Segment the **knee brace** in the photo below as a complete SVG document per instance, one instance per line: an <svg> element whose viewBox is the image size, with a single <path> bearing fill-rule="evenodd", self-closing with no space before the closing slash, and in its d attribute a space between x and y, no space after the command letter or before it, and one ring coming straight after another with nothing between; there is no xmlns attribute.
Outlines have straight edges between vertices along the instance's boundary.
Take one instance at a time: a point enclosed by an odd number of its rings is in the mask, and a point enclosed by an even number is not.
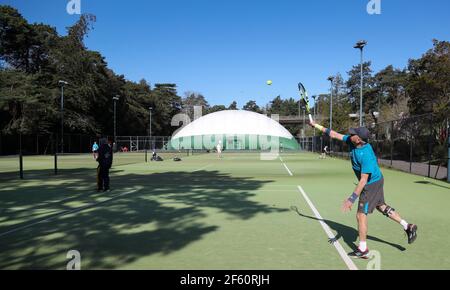
<svg viewBox="0 0 450 290"><path fill-rule="evenodd" d="M384 215L387 217L391 217L390 216L394 211L395 213L395 209L391 207L386 205L386 208L383 210L380 209L380 207L377 207L378 211L379 211Z"/></svg>

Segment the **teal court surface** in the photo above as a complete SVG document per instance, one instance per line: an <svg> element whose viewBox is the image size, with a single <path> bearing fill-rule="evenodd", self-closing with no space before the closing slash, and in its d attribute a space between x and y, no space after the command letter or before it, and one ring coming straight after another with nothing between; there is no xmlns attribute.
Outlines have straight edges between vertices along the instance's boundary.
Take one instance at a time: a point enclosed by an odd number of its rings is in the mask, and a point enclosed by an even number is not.
<svg viewBox="0 0 450 290"><path fill-rule="evenodd" d="M356 181L348 161L337 159L320 160L317 155L306 153L286 153L273 160L261 160L259 153L227 153L220 159L214 154L183 155L181 163L172 161L172 155L162 155L166 161L144 163L141 156L134 161L122 162L128 157L119 157L111 170L111 192L99 193L95 191L96 165L91 154L60 157L57 177L53 173L52 157L38 156L24 158L24 180L18 179L17 158L0 158L0 269L66 269L68 251L75 250L81 254L81 269L343 269L365 269L373 267L373 260L351 260L345 254L353 250L358 240L354 207L351 213L344 214L340 210L341 203L354 190ZM388 169L384 169L386 201L409 222L418 224L418 240L410 246L401 227L377 212L369 217L369 249L375 253L380 269L450 269L449 229L450 225L450 184Z"/></svg>

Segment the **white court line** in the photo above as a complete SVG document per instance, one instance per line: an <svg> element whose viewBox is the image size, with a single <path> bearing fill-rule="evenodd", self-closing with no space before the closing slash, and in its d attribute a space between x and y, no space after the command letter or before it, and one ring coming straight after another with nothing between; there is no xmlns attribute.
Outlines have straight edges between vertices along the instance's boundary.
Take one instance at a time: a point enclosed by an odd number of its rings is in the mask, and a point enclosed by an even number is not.
<svg viewBox="0 0 450 290"><path fill-rule="evenodd" d="M320 214L311 201L301 186L298 186L298 188L301 193L308 204L324 230L327 235L330 239L334 239L335 237L332 232L328 225L323 221L323 219ZM335 241L333 244L341 257L347 266L349 270L358 270L357 266L354 263L347 254L343 248L339 241Z"/></svg>
<svg viewBox="0 0 450 290"><path fill-rule="evenodd" d="M76 208L71 210L67 210L50 216L50 217L43 219L33 223L12 229L6 232L0 233L0 237L2 237L15 232L43 223L51 221L59 217L77 212L80 212L86 209L88 209L102 204L123 196L128 195L137 191L137 189L135 189L115 196L103 201Z"/></svg>
<svg viewBox="0 0 450 290"><path fill-rule="evenodd" d="M286 165L287 164L283 163L284 166L290 175L290 176L294 176L293 175L292 173Z"/></svg>
<svg viewBox="0 0 450 290"><path fill-rule="evenodd" d="M211 164L207 164L209 165L206 165L196 170L192 171L193 172L201 171L213 165Z"/></svg>
<svg viewBox="0 0 450 290"><path fill-rule="evenodd" d="M292 175L293 177L293 174L284 162L281 157L280 155L280 160L285 168L291 177Z"/></svg>

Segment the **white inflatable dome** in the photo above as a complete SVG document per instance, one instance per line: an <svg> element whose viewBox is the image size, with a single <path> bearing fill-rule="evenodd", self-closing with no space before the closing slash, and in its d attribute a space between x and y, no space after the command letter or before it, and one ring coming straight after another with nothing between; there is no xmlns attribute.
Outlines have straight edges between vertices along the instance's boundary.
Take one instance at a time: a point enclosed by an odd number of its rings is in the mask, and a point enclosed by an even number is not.
<svg viewBox="0 0 450 290"><path fill-rule="evenodd" d="M294 149L298 149L298 145L294 137L280 124L276 121L262 114L243 110L228 110L212 113L204 116L190 123L177 132L172 138L172 142L179 140L193 139L191 137L220 136L224 136L218 138L223 142L225 150L230 143L229 140L235 136L239 136L244 144L239 148L248 149L251 147L248 140L256 138L259 140L257 149L261 149L263 143L267 143L267 141L263 142L261 140L276 138L280 141L281 147ZM217 137L213 137L213 142L218 143Z"/></svg>

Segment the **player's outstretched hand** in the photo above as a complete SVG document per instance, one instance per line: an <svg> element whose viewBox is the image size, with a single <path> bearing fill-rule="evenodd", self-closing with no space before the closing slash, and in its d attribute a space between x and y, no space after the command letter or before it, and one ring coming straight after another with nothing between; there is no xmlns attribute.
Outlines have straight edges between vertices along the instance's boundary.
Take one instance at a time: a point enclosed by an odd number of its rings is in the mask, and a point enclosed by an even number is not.
<svg viewBox="0 0 450 290"><path fill-rule="evenodd" d="M345 200L341 208L344 213L351 211L352 207L353 204L348 200Z"/></svg>

